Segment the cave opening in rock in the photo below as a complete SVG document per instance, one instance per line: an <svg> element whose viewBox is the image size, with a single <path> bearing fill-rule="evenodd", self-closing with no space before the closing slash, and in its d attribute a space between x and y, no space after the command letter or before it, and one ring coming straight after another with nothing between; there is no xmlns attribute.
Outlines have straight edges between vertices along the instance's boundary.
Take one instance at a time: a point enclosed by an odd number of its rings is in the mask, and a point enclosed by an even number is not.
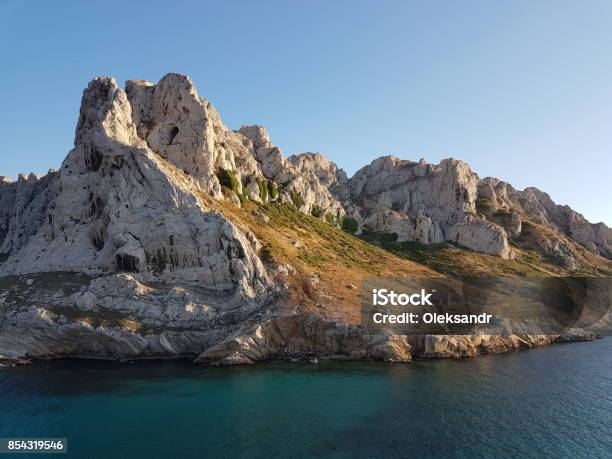
<svg viewBox="0 0 612 459"><path fill-rule="evenodd" d="M172 144L172 143L179 132L179 128L177 126L173 126L170 131L169 133L168 144Z"/></svg>

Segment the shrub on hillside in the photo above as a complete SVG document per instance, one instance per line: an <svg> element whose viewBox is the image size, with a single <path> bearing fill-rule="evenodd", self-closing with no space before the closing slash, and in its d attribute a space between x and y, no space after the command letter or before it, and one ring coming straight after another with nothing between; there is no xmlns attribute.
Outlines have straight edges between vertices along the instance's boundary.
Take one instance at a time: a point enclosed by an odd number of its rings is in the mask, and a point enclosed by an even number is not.
<svg viewBox="0 0 612 459"><path fill-rule="evenodd" d="M358 231L359 226L357 221L353 218L348 217L350 218L344 218L342 221L341 226L343 230L349 233L354 234Z"/></svg>

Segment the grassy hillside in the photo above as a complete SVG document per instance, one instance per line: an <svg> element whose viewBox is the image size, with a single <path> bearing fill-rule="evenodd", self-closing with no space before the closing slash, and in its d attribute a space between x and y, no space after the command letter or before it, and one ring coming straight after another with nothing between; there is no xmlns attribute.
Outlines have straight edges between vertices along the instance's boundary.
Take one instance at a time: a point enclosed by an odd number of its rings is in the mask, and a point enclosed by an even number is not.
<svg viewBox="0 0 612 459"><path fill-rule="evenodd" d="M296 271L284 280L288 285L294 304L299 304L301 308L331 317L358 322L361 281L366 276L444 276L459 277L482 276L520 276L597 275L612 273L612 262L593 256L598 264L585 265L579 272L566 269L534 251L523 250L515 245L516 260L505 260L444 243L430 246L412 242L397 243L392 235L368 234L360 236L352 235L317 218L300 213L293 206L281 204L258 204L248 200L241 209L226 201L219 202L203 194L202 198L208 206L223 213L244 230L253 232L262 244L260 255L273 271L276 266L290 264Z"/></svg>
<svg viewBox="0 0 612 459"><path fill-rule="evenodd" d="M516 245L511 244L516 256L514 260L505 260L498 257L476 252L448 243L425 245L415 242L395 242L389 235L368 234L360 236L365 240L378 245L401 257L426 266L449 277L508 276L588 276L612 275L612 263L594 255L585 258L581 266L573 270L565 268L553 258L545 256L535 250L525 250Z"/></svg>
<svg viewBox="0 0 612 459"><path fill-rule="evenodd" d="M290 205L267 204L263 205L248 201L241 209L225 201L221 203L203 195L202 199L211 207L223 213L243 230L253 232L262 245L259 255L272 273L280 265L289 265L296 270L282 281L288 284L293 306L297 304L302 309L332 318L359 322L360 291L362 278L369 276L437 276L441 274L427 267L392 253L383 248L353 236L317 218L302 214Z"/></svg>

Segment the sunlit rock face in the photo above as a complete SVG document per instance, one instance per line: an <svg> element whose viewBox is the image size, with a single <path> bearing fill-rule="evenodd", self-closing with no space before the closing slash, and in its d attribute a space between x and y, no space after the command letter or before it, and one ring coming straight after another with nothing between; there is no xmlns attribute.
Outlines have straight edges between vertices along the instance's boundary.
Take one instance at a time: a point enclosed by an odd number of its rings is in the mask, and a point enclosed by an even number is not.
<svg viewBox="0 0 612 459"><path fill-rule="evenodd" d="M612 258L612 230L603 223L592 224L580 214L568 206L556 204L547 193L533 187L520 191L515 189L509 184L498 179L487 177L478 183L478 201L480 209L486 214L486 218L503 226L508 234L519 243L528 242L532 247L535 235L523 231L523 222L539 225L551 231L541 231L537 234L538 244L547 255L560 259L567 266L574 266L581 257L573 245L574 242L593 253L609 259Z"/></svg>
<svg viewBox="0 0 612 459"><path fill-rule="evenodd" d="M478 343L471 338L433 339L419 343L404 336L369 337L360 327L348 325L303 312L297 297L304 294L304 282L286 283L275 278L275 272L296 272L293 267L268 262L258 237L234 217L247 199L258 203L281 202L340 227L350 218L352 231L397 234L397 240L433 244L447 243L510 260L516 255L510 245L540 251L573 269L588 255L612 258L612 230L603 224L592 224L568 207L555 204L548 195L532 187L520 192L498 179L481 179L464 162L448 158L437 164L406 161L390 156L378 158L351 177L320 153L306 153L285 157L262 125L245 125L235 132L224 125L216 109L198 93L190 77L169 73L156 84L141 80L128 81L123 91L112 78L97 77L84 89L73 147L58 170L43 176L21 174L16 181L0 176L0 358L90 357L119 359L191 357L203 362L244 363L270 358L314 355L406 361L413 356L462 356L539 344L536 338L489 339Z"/></svg>
<svg viewBox="0 0 612 459"><path fill-rule="evenodd" d="M170 76L162 80L159 100L153 96L151 120L157 120L157 111L168 112L167 118L152 122L153 144L160 149L158 155L139 134L128 97L111 78L98 78L92 81L84 92L75 138L75 147L68 155L59 171L39 180L34 178L2 187L14 186L21 193L13 193L15 210L7 227L20 228L21 238L5 237L7 259L0 268L3 274L54 271L79 271L94 274L113 272L131 272L163 280L194 282L216 291L234 291L247 297L255 296L269 285L265 270L246 236L222 215L207 211L198 197L204 176L213 183L203 189L215 195L218 184L211 165L206 118L199 126L195 121L177 122L189 140L185 142L185 156L193 167L207 165L201 176L192 178L175 170L165 156L178 162L179 155L168 146L157 143L160 130L173 114L163 100L184 100L194 112L197 106L205 113L202 101L187 98L196 96L186 77ZM21 194L28 195L29 207L23 205ZM194 126L190 134L187 125Z"/></svg>
<svg viewBox="0 0 612 459"><path fill-rule="evenodd" d="M264 177L281 187L279 199L284 202L296 205L302 212L323 217L330 214L332 222L337 222L344 214L344 210L340 200L342 196L336 196L334 192L338 177L346 183L346 174L334 164L318 153L305 153L285 158L280 149L272 144L269 135L263 126L242 126L240 132L252 142L254 149L254 155L260 166Z"/></svg>
<svg viewBox="0 0 612 459"><path fill-rule="evenodd" d="M548 195L532 187L520 192L505 182L492 178L480 179L466 163L448 158L439 164L406 161L390 156L380 157L350 177L320 153L305 153L285 158L264 127L244 125L238 132L226 128L215 108L198 93L190 77L169 73L156 84L141 80L127 81L125 93L111 78L95 78L84 92L75 138L75 146L59 169L41 178L33 174L13 182L4 176L0 182L0 253L4 261L0 268L2 273L35 272L45 270L78 270L97 273L127 270L170 278L193 279L222 290L233 284L265 284L265 274L247 240L225 217L204 210L198 193L239 201L234 193L222 193L219 171L231 171L236 178L237 192L257 202L276 200L296 205L301 210L340 225L343 215L357 219L361 231L396 233L399 241L415 241L427 244L450 241L470 249L511 259L508 238L524 244L523 222L540 224L554 231L554 235L538 235L541 246L570 265L577 259L572 242L609 259L612 255L612 230L603 224L592 224L568 207L555 204ZM245 254L239 261L219 263L223 251ZM278 190L275 195L267 190L273 185Z"/></svg>
<svg viewBox="0 0 612 459"><path fill-rule="evenodd" d="M360 207L360 215L364 217L362 228L366 231L396 233L399 241L415 241L428 244L446 241L453 242L473 250L506 258L512 257L505 230L496 224L476 217L476 206L478 178L468 165L458 160L446 159L436 166L422 160L417 163L398 159L392 156L379 158L357 172L348 182L352 201Z"/></svg>

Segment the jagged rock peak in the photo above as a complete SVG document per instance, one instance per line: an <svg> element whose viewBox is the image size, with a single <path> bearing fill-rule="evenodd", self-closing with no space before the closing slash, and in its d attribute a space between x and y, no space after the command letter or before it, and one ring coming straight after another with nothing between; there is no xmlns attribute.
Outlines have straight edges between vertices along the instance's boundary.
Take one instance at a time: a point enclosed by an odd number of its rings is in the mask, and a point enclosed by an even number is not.
<svg viewBox="0 0 612 459"><path fill-rule="evenodd" d="M513 257L508 245L508 237L518 242L523 234L523 223L528 220L547 227L581 245L590 251L608 258L612 257L612 230L603 224L591 224L580 214L567 207L556 205L547 194L535 188L518 191L504 181L488 177L481 180L465 162L451 158L442 160L439 164L431 164L422 159L418 163L387 155L376 159L349 178L344 171L319 153L304 153L286 158L278 147L274 145L267 130L261 125L244 125L237 131L228 129L211 103L199 95L192 80L188 76L170 72L157 83L142 80L129 80L124 92L111 77L99 77L92 80L84 91L75 136L75 146L62 165L60 173L50 174L52 182L56 176L61 190L77 187L69 181L79 180L85 183L80 189L99 188L92 199L107 202L99 193L107 192L126 163L138 168L145 162L161 170L164 181L170 173L173 180L180 180L184 191L171 199L194 204L193 193L204 192L218 199L229 198L239 205L245 197L258 202L275 200L294 204L303 212L321 217L334 224L340 224L344 216L356 220L358 231L396 232L401 240L413 240L425 243L454 242L472 249L508 258ZM157 186L145 181L143 188L165 202L170 198ZM574 254L568 242L549 243L554 251L563 246L563 254ZM40 177L19 175L18 183L40 183ZM3 177L0 183L6 188L12 183ZM62 206L42 200L57 210ZM127 247L134 244L120 238ZM153 179L142 172L147 181Z"/></svg>
<svg viewBox="0 0 612 459"><path fill-rule="evenodd" d="M215 128L222 134L226 131L212 105L199 96L192 80L185 75L170 73L165 76L156 84L140 80L131 80L126 83L126 93L132 109L131 115L139 137L157 154L197 180L202 188L216 196L220 196L220 187L214 175L218 167L233 168L235 159L225 154L219 146L220 141Z"/></svg>
<svg viewBox="0 0 612 459"><path fill-rule="evenodd" d="M151 111L140 111L142 99L133 99L134 105L112 78L96 78L85 88L75 138L75 147L67 156L60 171L39 179L34 175L22 179L14 186L15 192L0 193L0 251L3 255L0 274L20 274L34 272L74 271L97 275L116 272L130 272L139 278L178 282L195 282L208 289L233 295L238 299L257 298L271 286L267 273L255 251L257 241L242 232L223 215L205 210L198 193L204 188L214 193L214 169L206 182L203 175L191 179L171 166L172 155L180 150L167 152L168 160L161 160L166 150L155 151L151 148L165 124L175 119L185 135L183 152L192 154L194 161L207 161L207 141L217 139L213 124L217 122L215 113L207 109L207 103L198 97L189 79L171 74L162 80L151 95ZM135 109L153 121L145 138L140 137L133 116ZM201 111L190 117L184 107ZM217 157L228 150L218 149Z"/></svg>
<svg viewBox="0 0 612 459"><path fill-rule="evenodd" d="M75 146L93 141L96 135L107 135L116 140L125 144L133 144L137 138L131 118L131 107L124 92L119 87L114 79L109 77L97 77L90 82L83 93L78 121L75 136Z"/></svg>
<svg viewBox="0 0 612 459"><path fill-rule="evenodd" d="M255 148L268 148L273 146L271 141L270 136L265 127L258 125L244 125L240 128L239 132L252 141Z"/></svg>
<svg viewBox="0 0 612 459"><path fill-rule="evenodd" d="M520 238L522 231L522 221L535 223L551 229L560 234L571 239L589 251L607 258L612 258L612 230L603 223L592 224L583 215L573 210L569 206L556 204L548 194L534 187L528 187L521 191L517 190L508 183L495 178L488 177L481 180L478 185L478 197L479 211L485 214L488 219L500 223L513 238ZM552 235L548 237L540 235L539 245L546 248L546 254L562 260L566 266L575 266L579 257L575 249L569 247L567 242Z"/></svg>
<svg viewBox="0 0 612 459"><path fill-rule="evenodd" d="M264 177L282 186L280 201L293 203L305 213L311 213L323 217L329 214L335 223L344 215L344 210L335 193L335 183L338 175L346 187L346 174L342 171L337 169L336 165L320 154L306 153L285 158L279 148L273 145L266 129L258 125L249 126L245 125L238 131L251 141L254 147L254 155L259 164Z"/></svg>
<svg viewBox="0 0 612 459"><path fill-rule="evenodd" d="M307 152L296 155L293 155L288 158L289 162L295 166L301 174L311 175L319 181L323 186L327 187L334 196L343 203L350 198L350 191L348 185L348 177L344 170L339 168L335 163L327 159L323 154Z"/></svg>

